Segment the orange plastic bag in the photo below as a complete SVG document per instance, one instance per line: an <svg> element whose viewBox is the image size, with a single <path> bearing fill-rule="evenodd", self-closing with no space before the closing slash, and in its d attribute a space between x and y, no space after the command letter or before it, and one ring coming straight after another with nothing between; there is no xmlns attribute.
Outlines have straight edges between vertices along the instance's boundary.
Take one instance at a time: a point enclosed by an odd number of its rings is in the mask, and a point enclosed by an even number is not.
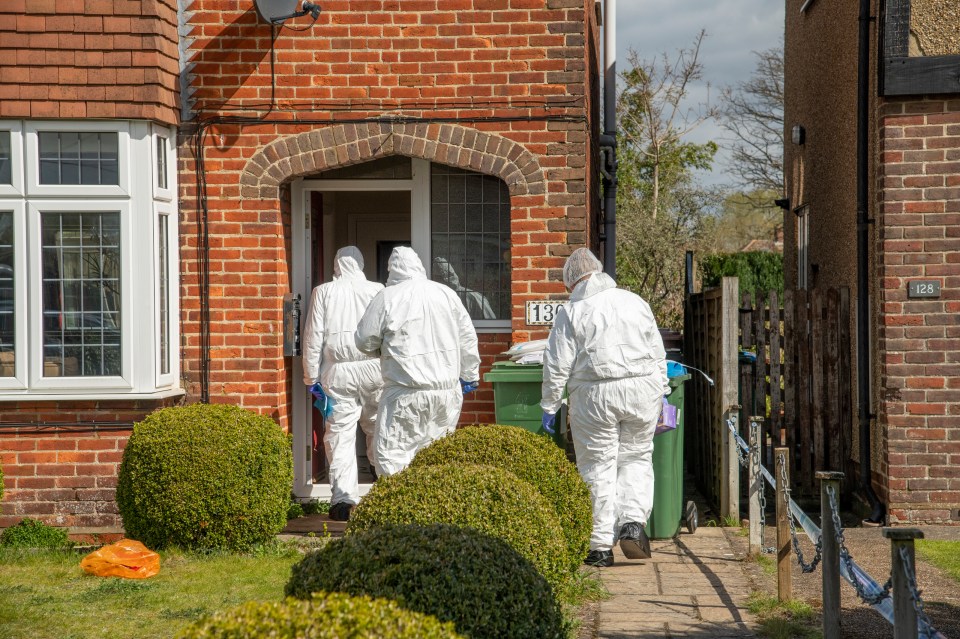
<svg viewBox="0 0 960 639"><path fill-rule="evenodd" d="M80 563L83 570L96 576L129 578L134 579L144 579L156 575L160 569L160 558L158 554L150 550L137 540L122 539L116 543L104 546L83 558Z"/></svg>

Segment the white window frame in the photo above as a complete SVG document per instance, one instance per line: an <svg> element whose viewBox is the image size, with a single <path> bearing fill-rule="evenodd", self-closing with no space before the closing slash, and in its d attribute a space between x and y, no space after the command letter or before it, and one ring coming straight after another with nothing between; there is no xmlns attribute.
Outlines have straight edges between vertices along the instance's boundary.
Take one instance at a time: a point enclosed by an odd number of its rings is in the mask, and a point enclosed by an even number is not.
<svg viewBox="0 0 960 639"><path fill-rule="evenodd" d="M26 147L25 163L26 169L26 196L31 197L69 197L73 199L91 197L129 197L131 193L130 124L126 122L104 121L27 121L24 127ZM118 185L42 185L39 180L39 132L98 132L118 134Z"/></svg>
<svg viewBox="0 0 960 639"><path fill-rule="evenodd" d="M28 280L36 284L29 287L29 326L34 329L35 338L29 346L30 375L29 384L31 390L63 390L100 389L129 390L133 388L132 360L133 334L136 329L132 325L133 291L132 280L137 279L136 266L131 263L133 235L131 228L131 204L124 201L98 201L84 200L72 202L60 200L30 201L27 206L28 224L28 253L38 259L31 259L28 268ZM121 289L121 376L43 377L42 295L41 216L47 213L72 213L118 213L120 218ZM136 254L143 254L141 246L136 248Z"/></svg>
<svg viewBox="0 0 960 639"><path fill-rule="evenodd" d="M14 187L0 188L0 211L14 211L16 356L14 377L0 378L0 400L158 399L184 394L180 385L179 222L177 205L176 130L144 121L28 121L0 120L0 130L10 130ZM121 375L114 376L43 377L41 215L48 212L119 213L121 245ZM86 185L39 185L38 133L42 131L73 132L77 131L118 132L118 186ZM168 223L169 373L159 374L159 248L158 225L162 216ZM167 138L168 189L156 188L156 147L160 136Z"/></svg>
<svg viewBox="0 0 960 639"><path fill-rule="evenodd" d="M22 122L14 120L0 120L0 131L9 133L11 145L11 184L0 184L0 198L7 197L22 197L24 193L23 158L23 145Z"/></svg>
<svg viewBox="0 0 960 639"><path fill-rule="evenodd" d="M160 277L160 264L159 237L154 237L153 246L156 247L154 263L154 270L156 274L154 288L155 328L154 333L157 337L155 348L155 370L156 388L161 389L174 387L179 379L179 346L180 341L179 326L179 258L177 225L178 221L175 207L170 203L157 202L154 220L154 232L156 233L161 219L166 224L168 241L167 248L168 312L168 344L169 372L161 373L160 334L160 320L161 306L159 281Z"/></svg>
<svg viewBox="0 0 960 639"><path fill-rule="evenodd" d="M152 125L151 146L152 159L151 168L151 180L153 187L153 199L169 202L174 201L176 192L176 167L173 158L175 158L175 130L154 124ZM165 143L166 176L167 188L161 188L159 184L159 177L156 170L157 164L157 152L162 139Z"/></svg>
<svg viewBox="0 0 960 639"><path fill-rule="evenodd" d="M26 232L25 205L22 200L0 200L0 212L12 212L14 217L14 273L15 335L14 340L15 356L14 377L0 377L0 390L19 390L27 388L27 352L29 341L28 333L27 282L27 251L22 248L26 246Z"/></svg>

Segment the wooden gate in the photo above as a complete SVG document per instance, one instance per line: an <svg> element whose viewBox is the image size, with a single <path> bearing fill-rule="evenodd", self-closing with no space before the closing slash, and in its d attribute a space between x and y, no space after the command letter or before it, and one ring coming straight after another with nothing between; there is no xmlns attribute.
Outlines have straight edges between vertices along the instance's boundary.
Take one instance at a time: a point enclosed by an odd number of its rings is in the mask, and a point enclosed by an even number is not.
<svg viewBox="0 0 960 639"><path fill-rule="evenodd" d="M714 378L712 387L703 375L695 372L685 388L685 460L688 473L694 477L701 491L723 516L737 516L739 509L739 476L736 451L726 423L730 410L738 404L737 351L738 278L723 278L721 286L688 296L685 316L684 345L684 362Z"/></svg>
<svg viewBox="0 0 960 639"><path fill-rule="evenodd" d="M739 312L741 413L742 433L746 433L746 426L751 415L764 417L761 461L769 468L773 468L773 448L786 445L792 452L791 475L794 490L807 495L817 495L819 489L813 473L820 470L842 470L850 477L850 458L852 434L852 413L850 303L849 289L841 288L785 291L782 306L776 293L743 295Z"/></svg>

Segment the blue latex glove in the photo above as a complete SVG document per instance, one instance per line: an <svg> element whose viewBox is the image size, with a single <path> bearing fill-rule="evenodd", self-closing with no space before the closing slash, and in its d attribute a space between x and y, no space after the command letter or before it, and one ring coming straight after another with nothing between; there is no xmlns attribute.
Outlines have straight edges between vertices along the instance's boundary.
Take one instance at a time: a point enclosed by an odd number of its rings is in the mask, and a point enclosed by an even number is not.
<svg viewBox="0 0 960 639"><path fill-rule="evenodd" d="M556 419L556 415L554 414L543 413L542 418L542 426L545 431L553 436L555 433L555 429L554 427Z"/></svg>
<svg viewBox="0 0 960 639"><path fill-rule="evenodd" d="M332 414L334 402L323 390L320 384L315 384L310 388L310 392L317 398L313 405L323 414L324 418L329 418Z"/></svg>
<svg viewBox="0 0 960 639"><path fill-rule="evenodd" d="M461 379L460 382L462 393L465 395L476 390L479 385L479 380L475 381L467 382Z"/></svg>

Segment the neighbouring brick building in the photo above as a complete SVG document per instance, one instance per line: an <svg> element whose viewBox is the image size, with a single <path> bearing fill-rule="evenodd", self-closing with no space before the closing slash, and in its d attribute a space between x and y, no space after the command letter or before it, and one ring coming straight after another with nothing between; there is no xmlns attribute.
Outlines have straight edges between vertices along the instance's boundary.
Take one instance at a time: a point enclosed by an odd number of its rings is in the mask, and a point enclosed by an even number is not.
<svg viewBox="0 0 960 639"><path fill-rule="evenodd" d="M389 250L402 243L414 246L434 278L458 289L478 327L484 368L512 342L545 336L547 327L526 325L526 301L565 296L558 270L573 247L600 247L597 164L597 16L594 0L325 0L315 24L309 15L272 26L259 15L252 0L13 0L0 6L0 249L0 455L8 489L0 513L0 527L29 515L78 530L115 528L120 524L113 499L116 469L132 423L158 407L184 402L234 403L271 416L294 434L295 490L299 496L325 496L315 434L319 426L302 383L299 357L284 355L284 296L301 295L331 276L333 252L345 243L361 246L370 279L383 279ZM492 421L492 390L486 384L464 405L463 423Z"/></svg>
<svg viewBox="0 0 960 639"><path fill-rule="evenodd" d="M960 90L953 71L960 63L960 46L955 27L960 17L956 3L933 0L890 0L872 3L878 26L870 31L869 182L871 326L872 376L872 464L874 489L886 505L890 522L960 522L960 307ZM785 266L787 286L847 286L856 297L856 147L858 44L858 3L787 1L785 64L786 191L793 209L785 214ZM910 283L930 289L910 294Z"/></svg>

